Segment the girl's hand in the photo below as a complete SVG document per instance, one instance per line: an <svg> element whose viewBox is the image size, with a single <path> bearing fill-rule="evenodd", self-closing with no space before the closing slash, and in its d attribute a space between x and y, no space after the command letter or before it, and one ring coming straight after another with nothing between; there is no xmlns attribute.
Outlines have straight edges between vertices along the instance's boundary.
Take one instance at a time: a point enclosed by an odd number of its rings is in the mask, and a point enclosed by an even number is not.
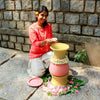
<svg viewBox="0 0 100 100"><path fill-rule="evenodd" d="M47 39L43 41L40 43L40 47L44 46L46 44L52 45L50 44L55 43L57 42L57 38L53 38L51 39Z"/></svg>
<svg viewBox="0 0 100 100"><path fill-rule="evenodd" d="M53 38L51 39L53 42L57 42L57 38Z"/></svg>
<svg viewBox="0 0 100 100"><path fill-rule="evenodd" d="M57 38L54 38L50 39L46 39L46 43L50 45L53 43L56 43L57 42Z"/></svg>

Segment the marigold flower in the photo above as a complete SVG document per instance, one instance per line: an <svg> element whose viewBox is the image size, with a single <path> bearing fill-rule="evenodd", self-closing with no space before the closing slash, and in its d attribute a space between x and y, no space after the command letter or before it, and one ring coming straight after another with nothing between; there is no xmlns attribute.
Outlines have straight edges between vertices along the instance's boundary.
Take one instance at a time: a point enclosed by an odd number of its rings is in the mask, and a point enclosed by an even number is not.
<svg viewBox="0 0 100 100"><path fill-rule="evenodd" d="M35 13L38 14L38 12Z"/></svg>

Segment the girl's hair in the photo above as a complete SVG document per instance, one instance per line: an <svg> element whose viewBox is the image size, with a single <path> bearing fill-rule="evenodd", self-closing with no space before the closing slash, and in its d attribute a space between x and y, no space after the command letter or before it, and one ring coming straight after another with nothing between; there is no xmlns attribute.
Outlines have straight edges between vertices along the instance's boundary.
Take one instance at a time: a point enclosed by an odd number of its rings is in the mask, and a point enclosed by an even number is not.
<svg viewBox="0 0 100 100"><path fill-rule="evenodd" d="M46 6L40 6L38 10L38 13L40 13L44 11L48 12L47 13L47 17L49 14L48 10ZM47 20L43 23L43 27L45 27L47 24ZM36 16L36 20L37 22L37 18Z"/></svg>

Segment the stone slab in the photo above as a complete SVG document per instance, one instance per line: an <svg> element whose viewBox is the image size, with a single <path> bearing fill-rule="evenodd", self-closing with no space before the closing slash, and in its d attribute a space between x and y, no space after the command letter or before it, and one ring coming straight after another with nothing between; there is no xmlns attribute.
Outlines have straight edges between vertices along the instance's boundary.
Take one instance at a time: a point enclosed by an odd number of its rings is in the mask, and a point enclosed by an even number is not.
<svg viewBox="0 0 100 100"><path fill-rule="evenodd" d="M28 53L19 52L18 51L16 56L12 58L8 61L0 66L0 98L3 98L7 100L25 100L38 88L33 88L28 86L27 83L27 82L30 77L28 75L26 69L27 71L28 61ZM10 51L7 48L8 52Z"/></svg>
<svg viewBox="0 0 100 100"><path fill-rule="evenodd" d="M81 89L77 95L77 93L73 94L69 94L60 96L49 96L39 88L29 100L99 100L100 98L100 67L98 71L98 67L89 66L78 63L73 62L69 62L70 68L70 70L72 73L74 75L78 78L84 81L85 81L86 84L85 85L81 87Z"/></svg>
<svg viewBox="0 0 100 100"><path fill-rule="evenodd" d="M0 65L4 62L11 58L12 56L16 55L17 52L14 50L1 48L0 46ZM9 53L8 51L9 50Z"/></svg>
<svg viewBox="0 0 100 100"><path fill-rule="evenodd" d="M9 55L13 53L17 52L16 55L11 58L6 62L1 65L0 66L0 100L57 100L77 100L99 100L100 94L100 67L91 66L85 65L81 63L72 62L72 61L69 62L70 68L70 73L68 74L71 74L82 80L86 82L85 86L80 87L82 88L79 92L79 94L70 94L59 96L52 96L52 97L47 95L46 93L41 90L41 88L36 88L30 87L27 85L27 81L30 77L28 75L26 71L27 70L28 62L28 53L24 53L19 51L12 50L10 49L0 48L0 52L2 51L3 53L6 52L6 55Z"/></svg>
<svg viewBox="0 0 100 100"><path fill-rule="evenodd" d="M100 67L100 43L95 42L93 43L85 43L85 45L87 53L89 60L89 61L91 65Z"/></svg>

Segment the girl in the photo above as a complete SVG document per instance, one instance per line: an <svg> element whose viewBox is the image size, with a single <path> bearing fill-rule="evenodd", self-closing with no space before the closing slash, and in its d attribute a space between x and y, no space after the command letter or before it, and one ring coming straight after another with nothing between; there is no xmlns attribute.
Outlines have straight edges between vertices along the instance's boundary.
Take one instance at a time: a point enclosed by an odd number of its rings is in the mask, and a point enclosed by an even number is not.
<svg viewBox="0 0 100 100"><path fill-rule="evenodd" d="M53 54L52 50L51 52L50 49L50 45L53 43L57 42L57 38L56 40L52 39L52 29L50 24L48 23L47 22L48 11L47 7L43 6L40 6L39 10L38 11L37 13L36 11L36 22L32 24L29 28L29 38L32 45L31 44L31 48L29 54L29 62L27 71L30 76L33 77L38 77L43 76L43 75L48 67L49 66L49 62L50 58Z"/></svg>

